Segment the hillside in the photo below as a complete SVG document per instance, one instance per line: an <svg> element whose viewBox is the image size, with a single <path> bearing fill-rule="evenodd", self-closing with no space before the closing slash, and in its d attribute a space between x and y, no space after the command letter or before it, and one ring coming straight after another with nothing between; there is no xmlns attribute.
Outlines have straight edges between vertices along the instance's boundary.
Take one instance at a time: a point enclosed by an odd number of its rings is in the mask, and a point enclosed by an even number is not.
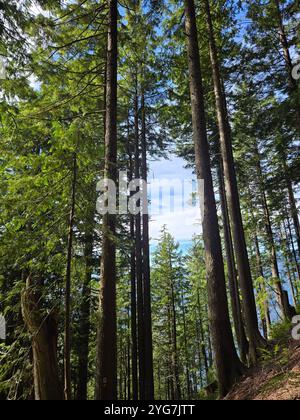
<svg viewBox="0 0 300 420"><path fill-rule="evenodd" d="M275 345L275 350L265 353L264 361L239 383L234 388L231 393L227 396L226 400L300 400L300 341L287 341L289 342Z"/></svg>

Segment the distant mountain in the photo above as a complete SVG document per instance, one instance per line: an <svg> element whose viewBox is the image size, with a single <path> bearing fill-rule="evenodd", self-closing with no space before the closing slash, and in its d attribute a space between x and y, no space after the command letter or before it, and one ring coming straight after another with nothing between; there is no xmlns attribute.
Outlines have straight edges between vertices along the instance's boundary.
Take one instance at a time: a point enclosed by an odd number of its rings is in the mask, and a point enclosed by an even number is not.
<svg viewBox="0 0 300 420"><path fill-rule="evenodd" d="M179 244L181 252L182 250L183 255L186 255L191 247L192 245L192 240L180 240L182 241L177 241ZM150 251L151 255L154 253L157 247L157 243L151 243L150 247Z"/></svg>

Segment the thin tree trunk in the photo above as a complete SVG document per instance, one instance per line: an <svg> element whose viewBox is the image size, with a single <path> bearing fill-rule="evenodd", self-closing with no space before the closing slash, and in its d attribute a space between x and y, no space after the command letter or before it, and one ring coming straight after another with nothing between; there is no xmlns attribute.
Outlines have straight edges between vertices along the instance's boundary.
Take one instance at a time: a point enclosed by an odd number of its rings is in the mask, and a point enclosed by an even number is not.
<svg viewBox="0 0 300 420"><path fill-rule="evenodd" d="M294 243L291 225L288 214L287 217L287 228L284 220L283 224L286 232L286 236L289 244L290 243L291 244L293 257L297 272L299 282L300 284L300 266L298 260L296 251Z"/></svg>
<svg viewBox="0 0 300 420"><path fill-rule="evenodd" d="M288 256L284 252L284 260L286 268L286 272L287 276L290 286L294 307L296 307L296 296L294 284L294 281L292 277L290 263ZM282 244L286 245L282 234L281 232Z"/></svg>
<svg viewBox="0 0 300 420"><path fill-rule="evenodd" d="M285 226L282 227L280 233L281 239L281 243L283 250L285 247L286 251L285 252L283 251L284 260L286 268L287 275L289 282L293 300L294 307L296 308L297 304L297 289L295 283L295 273L291 264L291 258L289 242L286 229L285 230Z"/></svg>
<svg viewBox="0 0 300 420"><path fill-rule="evenodd" d="M138 362L137 339L137 297L136 276L136 272L135 231L135 220L134 215L130 214L130 236L132 244L131 255L130 271L131 287L131 347L132 369L132 397L134 401L138 400ZM134 177L134 171L132 155L131 146L129 142L129 132L128 135L128 146L129 168L129 178L131 182ZM129 120L128 122L128 128L129 126Z"/></svg>
<svg viewBox="0 0 300 420"><path fill-rule="evenodd" d="M290 207L291 214L295 230L298 248L299 259L300 257L300 226L299 222L297 206L296 205L296 201L295 197L291 180L287 177L287 182L288 192ZM287 171L287 168L284 170Z"/></svg>
<svg viewBox="0 0 300 420"><path fill-rule="evenodd" d="M219 162L218 171L220 194L222 212L224 232L224 238L226 255L227 261L228 273L229 287L231 299L232 314L235 330L238 345L241 359L246 364L249 347L249 343L248 343L245 331L242 314L241 305L237 275L235 263L234 250L232 242L231 228L226 197L222 162Z"/></svg>
<svg viewBox="0 0 300 420"><path fill-rule="evenodd" d="M174 283L172 277L170 280L170 298L171 320L171 328L172 350L172 362L174 393L174 400L181 400L181 390L179 376L179 363L177 343L177 318L176 313L175 296ZM172 265L170 260L170 268L172 273Z"/></svg>
<svg viewBox="0 0 300 420"><path fill-rule="evenodd" d="M123 368L124 364L123 357L123 336L122 338L123 332L121 332L118 337L119 337L118 343L119 361L119 369L118 373L119 375L118 398L116 399L120 400L123 400Z"/></svg>
<svg viewBox="0 0 300 420"><path fill-rule="evenodd" d="M145 400L154 400L154 388L153 365L153 354L152 331L152 321L151 298L151 286L150 263L149 234L149 221L148 208L144 208L143 211L142 221L143 229L142 245L143 251L143 275L144 297L144 317L145 339ZM146 186L148 177L147 164L147 148L146 125L145 93L142 89L141 100L141 120L142 124L141 137L141 147L142 157L141 174ZM147 190L143 192L147 198Z"/></svg>
<svg viewBox="0 0 300 420"><path fill-rule="evenodd" d="M181 298L181 305L183 321L183 325L184 343L184 347L186 363L186 373L187 393L187 398L189 401L192 397L191 383L190 376L190 365L189 354L187 336L186 314L183 293L182 291Z"/></svg>
<svg viewBox="0 0 300 420"><path fill-rule="evenodd" d="M89 344L90 330L91 291L91 282L93 270L93 251L94 229L94 222L95 206L92 206L89 210L90 213L87 217L87 224L85 238L85 248L84 252L85 266L85 275L81 293L82 299L80 307L79 343L78 366L78 377L77 396L77 400L87 400L88 369Z"/></svg>
<svg viewBox="0 0 300 420"><path fill-rule="evenodd" d="M264 214L266 234L268 240L271 257L271 264L272 276L275 281L276 295L279 306L282 313L285 318L290 319L290 309L289 304L287 305L285 292L283 289L281 281L276 250L273 231L271 222L270 213L265 190L264 185L264 179L261 165L260 156L257 144L255 146L255 154L258 177L259 182L259 186Z"/></svg>
<svg viewBox="0 0 300 420"><path fill-rule="evenodd" d="M127 399L130 400L131 400L131 356L131 348L130 329L130 321L131 323L130 316L130 309L128 307L128 329L127 348Z"/></svg>
<svg viewBox="0 0 300 420"><path fill-rule="evenodd" d="M293 69L293 65L289 48L289 45L283 21L283 18L281 10L279 0L274 0L276 6L278 21L279 32L280 40L282 47L287 70L288 74L289 82L290 94L295 103L295 111L296 125L299 135L300 133L300 107L298 86L297 81L293 78L292 73ZM295 229L298 247L298 252L300 257L300 226L297 209L295 197L293 189L293 185L291 180L289 176L286 176L287 186L291 213ZM288 174L288 170L286 160L284 157L284 166L285 174Z"/></svg>
<svg viewBox="0 0 300 420"><path fill-rule="evenodd" d="M171 311L172 311L171 307L171 303L169 300L167 308L168 322L168 330L169 352L167 361L168 365L168 373L169 371L168 380L168 389L169 399L171 400L175 400L176 388L176 376L174 372L173 346L172 324L172 316Z"/></svg>
<svg viewBox="0 0 300 420"><path fill-rule="evenodd" d="M59 378L59 373L57 357L57 346L58 330L56 317L54 311L48 314L43 310L41 297L42 293L41 286L38 281L29 276L26 282L26 289L22 292L21 301L22 313L24 321L31 335L33 355L33 366L34 388L35 400L49 401L50 400L64 400L64 393Z"/></svg>
<svg viewBox="0 0 300 420"><path fill-rule="evenodd" d="M237 355L230 323L221 243L211 169L208 141L207 137L203 87L198 40L194 0L185 0L185 27L188 57L190 91L192 107L192 115L194 135L196 170L198 179L204 181L205 190L203 222L203 233L205 248L207 273L210 325L215 357L215 361L221 397L226 395L242 373L243 367Z"/></svg>
<svg viewBox="0 0 300 420"><path fill-rule="evenodd" d="M265 345L265 340L261 335L259 329L255 298L251 273L240 207L240 201L234 162L231 137L231 130L228 118L228 114L225 95L223 91L217 49L214 36L213 24L211 17L209 0L205 0L205 4L208 24L210 45L210 53L213 75L217 114L220 136L221 152L223 161L225 178L226 191L229 208L230 217L233 231L233 238L237 263L240 284L243 298L244 313L249 342L249 354L250 360L254 363L256 362L259 348Z"/></svg>
<svg viewBox="0 0 300 420"><path fill-rule="evenodd" d="M208 325L208 353L209 367L212 368L213 366L213 353L211 339L210 327Z"/></svg>
<svg viewBox="0 0 300 420"><path fill-rule="evenodd" d="M157 394L158 400L161 400L162 398L161 388L162 384L161 375L161 371L160 364L158 364L157 374L158 384L158 396Z"/></svg>
<svg viewBox="0 0 300 420"><path fill-rule="evenodd" d="M206 379L208 381L209 366L205 346L205 338L204 334L202 316L201 312L200 297L199 291L198 289L197 295L197 299L198 319L199 325L200 331L199 329L200 337L200 345L201 353L203 357L204 367L205 367Z"/></svg>
<svg viewBox="0 0 300 420"><path fill-rule="evenodd" d="M199 326L199 321L197 318L195 328L196 326L196 341L197 345L198 361L198 365L196 368L199 372L200 387L203 388L203 380L202 369L203 367L202 362L201 343L201 338ZM207 374L208 372L206 367L204 366L205 371L205 375L206 383L207 385L207 378L208 380ZM203 362L205 362L204 359Z"/></svg>
<svg viewBox="0 0 300 420"><path fill-rule="evenodd" d="M65 400L71 400L72 398L71 367L71 282L72 260L75 214L76 187L77 179L77 158L75 153L73 159L73 173L71 193L71 203L68 238L67 245L67 260L66 271L65 294L65 314L64 337L64 384Z"/></svg>
<svg viewBox="0 0 300 420"><path fill-rule="evenodd" d="M278 150L282 163L282 168L285 178L288 195L289 204L291 217L293 221L295 232L298 249L298 254L300 259L300 226L297 207L296 200L293 188L293 184L290 176L290 172L287 160L286 149L283 147Z"/></svg>
<svg viewBox="0 0 300 420"><path fill-rule="evenodd" d="M271 329L271 321L268 298L264 302L264 316L262 316L262 318L264 329L264 334L266 339L268 339ZM255 240L254 238L256 256L257 266L258 273L261 278L265 278L264 275L263 267L261 257L260 249L257 234L255 234ZM263 290L264 293L267 290Z"/></svg>
<svg viewBox="0 0 300 420"><path fill-rule="evenodd" d="M143 275L143 267L142 242L141 219L141 212L139 211L135 217L135 242L136 264L137 297L138 327L138 349L139 371L139 396L140 400L145 400L145 336L144 313L144 298ZM135 79L136 86L134 110L135 142L135 178L138 180L141 174L140 169L141 162L140 157L140 147L139 124L138 78L136 73L136 81ZM141 205L140 200L137 204Z"/></svg>
<svg viewBox="0 0 300 420"><path fill-rule="evenodd" d="M137 339L137 311L136 290L136 286L135 251L135 246L131 253L131 275L130 273L131 279L131 329L132 363L132 395L134 401L138 400L138 362ZM134 218L135 217L131 216L132 220L131 221L131 237L134 243Z"/></svg>
<svg viewBox="0 0 300 420"><path fill-rule="evenodd" d="M117 328L116 315L116 248L115 244L116 222L116 215L106 214L103 218L103 229L102 252L101 270L100 293L100 309L97 339L96 377L95 396L95 400L115 400L117 397L117 345L116 332ZM115 182L117 181L117 83L118 37L117 25L118 19L118 4L117 0L108 0L109 20L108 28L107 61L106 111L105 144L105 178L110 179Z"/></svg>
<svg viewBox="0 0 300 420"><path fill-rule="evenodd" d="M276 7L278 22L279 35L285 61L288 75L289 85L291 95L294 95L295 107L296 126L300 135L300 108L298 96L298 88L297 81L293 78L292 73L293 69L293 65L289 48L289 45L284 25L283 18L280 6L279 0L274 0Z"/></svg>

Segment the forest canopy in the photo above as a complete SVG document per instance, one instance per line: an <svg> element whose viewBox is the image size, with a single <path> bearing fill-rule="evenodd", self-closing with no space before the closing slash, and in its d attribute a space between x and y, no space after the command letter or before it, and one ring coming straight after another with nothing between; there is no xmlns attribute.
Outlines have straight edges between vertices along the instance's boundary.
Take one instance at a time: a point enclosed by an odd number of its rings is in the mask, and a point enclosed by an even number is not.
<svg viewBox="0 0 300 420"><path fill-rule="evenodd" d="M73 400L168 401L222 399L264 363L285 355L300 337L291 332L300 324L300 237L299 208L300 155L300 10L298 1L284 0L175 0L0 0L0 400ZM155 217L151 209L156 204L163 215L162 189L154 196L150 194L153 163L167 174L172 160L178 163L178 173L193 174L200 186L184 192L179 205L200 210L191 236L187 230L184 243L170 228L170 220L165 215L158 238L151 235ZM171 217L180 227L193 223L191 213L179 212ZM171 186L167 200L174 214L175 182L170 174Z"/></svg>

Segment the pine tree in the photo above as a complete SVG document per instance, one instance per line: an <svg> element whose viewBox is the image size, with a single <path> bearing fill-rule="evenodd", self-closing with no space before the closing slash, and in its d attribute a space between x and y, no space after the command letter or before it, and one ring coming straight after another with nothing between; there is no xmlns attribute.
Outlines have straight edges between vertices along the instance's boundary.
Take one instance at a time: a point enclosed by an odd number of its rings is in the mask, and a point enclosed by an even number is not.
<svg viewBox="0 0 300 420"><path fill-rule="evenodd" d="M192 104L192 108L197 176L199 180L203 180L205 185L204 211L203 218L203 232L206 254L207 275L211 330L221 396L225 395L238 378L242 371L242 366L238 358L234 344L229 315L222 255L221 244L212 179L206 130L205 113L199 51L194 1L185 1L185 7L186 21L185 26L187 41L188 58L190 77L190 88Z"/></svg>
<svg viewBox="0 0 300 420"><path fill-rule="evenodd" d="M115 243L116 225L116 215L107 213L103 218L103 237L102 248L100 296L100 312L98 336L97 349L97 359L96 388L95 395L96 399L117 399L117 387L116 354L117 350L116 333L116 251ZM107 70L106 74L107 80L106 97L105 152L105 178L113 181L117 181L117 66L118 52L117 33L118 11L117 1L110 0L108 4L109 14L107 52Z"/></svg>

